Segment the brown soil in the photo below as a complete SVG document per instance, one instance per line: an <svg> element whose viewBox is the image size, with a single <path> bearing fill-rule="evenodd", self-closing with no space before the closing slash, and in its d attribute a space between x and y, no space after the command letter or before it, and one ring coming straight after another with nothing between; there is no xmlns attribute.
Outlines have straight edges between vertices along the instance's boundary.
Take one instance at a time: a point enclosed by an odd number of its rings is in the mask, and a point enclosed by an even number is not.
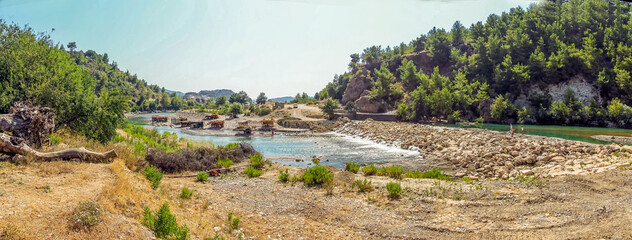
<svg viewBox="0 0 632 240"><path fill-rule="evenodd" d="M196 182L193 178L164 178L158 190L152 190L144 178L126 169L120 160L110 164L67 163L61 162L36 164L24 167L3 163L0 172L0 234L43 239L151 239L154 234L140 224L143 205L155 210L163 201L168 201L179 222L184 223L191 229L192 239L211 237L217 234L233 239L241 232L246 238L263 239L426 239L564 239L632 238L632 171L623 169L592 175L518 181L494 180L468 183L464 181L442 181L430 179L398 179L404 190L399 200L388 200L385 183L397 180L375 176L369 177L375 190L370 193L360 193L352 185L355 179L365 179L363 175L335 170L336 185L331 196L324 188L304 186L301 182L281 184L277 179L279 169L289 168L291 176L299 175L302 170L277 164L267 167L263 176L251 179L237 172L224 177L211 178L207 183ZM95 198L105 209L103 221L91 230L75 232L69 229L67 219L77 202ZM240 219L240 229L228 233L226 221L228 211ZM194 194L190 200L179 199L181 187L193 188ZM42 189L47 184L52 189L48 194Z"/></svg>

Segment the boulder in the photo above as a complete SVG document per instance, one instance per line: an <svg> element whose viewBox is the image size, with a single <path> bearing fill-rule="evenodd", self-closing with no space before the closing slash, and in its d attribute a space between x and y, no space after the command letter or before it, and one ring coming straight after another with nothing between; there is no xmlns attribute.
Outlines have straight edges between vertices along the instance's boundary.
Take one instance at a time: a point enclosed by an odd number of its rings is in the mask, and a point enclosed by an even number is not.
<svg viewBox="0 0 632 240"><path fill-rule="evenodd" d="M370 96L366 95L365 95L356 100L355 103L356 109L361 112L372 113L377 113L386 111L387 107L383 102L375 102L370 99Z"/></svg>

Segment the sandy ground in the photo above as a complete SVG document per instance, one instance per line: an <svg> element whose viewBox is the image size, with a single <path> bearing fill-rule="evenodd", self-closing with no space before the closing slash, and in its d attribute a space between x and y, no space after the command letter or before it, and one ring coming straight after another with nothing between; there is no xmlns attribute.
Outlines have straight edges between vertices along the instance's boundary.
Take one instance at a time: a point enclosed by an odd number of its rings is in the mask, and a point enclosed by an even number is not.
<svg viewBox="0 0 632 240"><path fill-rule="evenodd" d="M148 182L136 174L121 168L118 164L97 164L56 162L25 166L15 166L4 163L0 169L0 234L8 232L31 239L87 239L91 238L152 239L152 233L140 224L142 206L148 206L154 210L164 201L168 201L179 222L184 223L191 229L192 239L202 239L217 234L233 239L241 232L248 239L529 239L587 239L610 238L629 239L632 235L632 171L623 169L587 176L566 176L557 178L520 181L494 180L468 183L463 181L442 181L430 179L411 179L397 180L375 176L369 177L375 190L369 193L361 193L351 185L357 179L365 179L363 175L335 170L336 185L331 196L324 188L306 186L301 183L282 183L277 180L279 169L290 169L290 176L298 175L302 170L275 164L266 168L263 177L250 179L237 171L225 177L216 177L205 183L196 182L193 178L164 178L157 191L148 187ZM67 219L76 204L87 199L97 199L106 209L103 221L91 230L75 232L67 227ZM384 185L391 181L401 182L404 190L401 199L389 200ZM227 212L231 212L240 219L240 229L229 233L226 222ZM182 187L193 189L193 198L185 200L178 198ZM43 189L44 184L52 189L47 194Z"/></svg>

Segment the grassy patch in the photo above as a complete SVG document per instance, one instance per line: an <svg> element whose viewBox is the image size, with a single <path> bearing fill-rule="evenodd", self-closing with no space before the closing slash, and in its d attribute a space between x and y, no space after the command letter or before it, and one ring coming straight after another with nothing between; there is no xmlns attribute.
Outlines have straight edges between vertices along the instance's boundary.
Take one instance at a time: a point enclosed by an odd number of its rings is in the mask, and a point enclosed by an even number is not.
<svg viewBox="0 0 632 240"><path fill-rule="evenodd" d="M208 173L204 171L199 171L201 172L198 172L196 177L197 179L197 181L199 181L203 183L207 181L209 177L209 174Z"/></svg>
<svg viewBox="0 0 632 240"><path fill-rule="evenodd" d="M181 190L181 195L179 196L183 199L189 199L191 198L193 193L192 190L188 189L187 187L183 187Z"/></svg>
<svg viewBox="0 0 632 240"><path fill-rule="evenodd" d="M369 176L374 175L378 172L378 168L372 164L371 165L363 167L362 170L365 176Z"/></svg>
<svg viewBox="0 0 632 240"><path fill-rule="evenodd" d="M251 178L256 177L258 177L262 175L262 172L258 169L252 166L248 166L245 170L245 174L249 177Z"/></svg>
<svg viewBox="0 0 632 240"><path fill-rule="evenodd" d="M257 153L250 156L250 165L255 168L258 169L262 169L265 163L264 162L263 157L261 154Z"/></svg>
<svg viewBox="0 0 632 240"><path fill-rule="evenodd" d="M280 169L279 175L278 177L279 181L283 182L287 182L289 179L288 169L285 169L285 171L281 170Z"/></svg>
<svg viewBox="0 0 632 240"><path fill-rule="evenodd" d="M70 228L74 230L79 230L81 229L88 230L102 221L101 216L103 211L101 206L94 201L90 200L89 201L81 202L73 211L71 215L69 220Z"/></svg>
<svg viewBox="0 0 632 240"><path fill-rule="evenodd" d="M235 217L234 217L232 212L230 212L229 211L227 221L228 219L229 232L233 232L231 231L236 230L239 228L239 224L240 222L239 218Z"/></svg>
<svg viewBox="0 0 632 240"><path fill-rule="evenodd" d="M388 182L386 186L388 193L388 197L391 199L397 199L400 197L402 189L399 183L393 182Z"/></svg>
<svg viewBox="0 0 632 240"><path fill-rule="evenodd" d="M323 166L318 165L320 166L315 166L311 168L309 168L303 173L302 178L304 182L308 185L321 185L321 184L333 181L333 178L334 174L332 173Z"/></svg>
<svg viewBox="0 0 632 240"><path fill-rule="evenodd" d="M218 163L217 161L218 166L223 167L221 168L226 168L230 167L233 163L233 161L227 158L224 158L218 157Z"/></svg>
<svg viewBox="0 0 632 240"><path fill-rule="evenodd" d="M355 185L356 186L358 187L359 192L369 192L373 191L372 182L373 181L365 179L363 180L358 180L360 179L356 180Z"/></svg>
<svg viewBox="0 0 632 240"><path fill-rule="evenodd" d="M143 174L151 183L153 188L156 189L160 183L161 180L163 176L163 172L159 170L154 166L150 165L148 165L145 169L143 173Z"/></svg>
<svg viewBox="0 0 632 240"><path fill-rule="evenodd" d="M377 173L378 175L383 176L388 176L395 179L401 179L404 172L403 167L399 166L392 166L388 167L384 167L380 169Z"/></svg>
<svg viewBox="0 0 632 240"><path fill-rule="evenodd" d="M413 171L407 171L405 174L406 177L411 178L426 178L444 180L452 181L453 179L446 175L442 173L443 172L439 169L434 168L430 170L425 172Z"/></svg>
<svg viewBox="0 0 632 240"><path fill-rule="evenodd" d="M189 230L186 225L180 226L177 223L175 216L170 212L169 207L166 201L153 216L148 206L144 208L144 212L143 225L148 227L155 232L156 237L164 239L179 239L177 240L189 239Z"/></svg>
<svg viewBox="0 0 632 240"><path fill-rule="evenodd" d="M360 168L361 167L353 162L347 162L345 166L345 171L348 171L353 173L357 173L359 170Z"/></svg>

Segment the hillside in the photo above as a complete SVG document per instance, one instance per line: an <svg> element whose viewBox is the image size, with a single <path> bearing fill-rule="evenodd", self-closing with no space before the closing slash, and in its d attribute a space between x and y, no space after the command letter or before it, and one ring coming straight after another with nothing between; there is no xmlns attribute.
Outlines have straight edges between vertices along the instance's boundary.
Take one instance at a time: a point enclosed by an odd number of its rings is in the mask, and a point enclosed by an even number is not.
<svg viewBox="0 0 632 240"><path fill-rule="evenodd" d="M283 97L272 98L267 101L271 102L274 102L287 103L295 99L295 97L287 96Z"/></svg>
<svg viewBox="0 0 632 240"><path fill-rule="evenodd" d="M188 92L182 97L185 99L204 99L204 100L212 98L215 99L221 96L224 96L228 98L233 94L235 93L234 91L227 89L217 89L213 90L202 90L196 93L197 92Z"/></svg>
<svg viewBox="0 0 632 240"><path fill-rule="evenodd" d="M397 109L401 120L424 121L436 117L453 121L468 120L499 122L520 122L538 124L556 124L631 127L632 107L632 77L632 22L630 18L630 4L619 1L586 0L582 1L549 1L532 5L528 9L514 8L500 15L490 15L485 22L477 22L467 28L457 21L450 31L434 28L408 44L403 43L394 47L373 46L365 49L361 54L352 54L348 72L336 76L319 94L321 98L330 97L340 100L347 107L369 112L380 112Z"/></svg>

